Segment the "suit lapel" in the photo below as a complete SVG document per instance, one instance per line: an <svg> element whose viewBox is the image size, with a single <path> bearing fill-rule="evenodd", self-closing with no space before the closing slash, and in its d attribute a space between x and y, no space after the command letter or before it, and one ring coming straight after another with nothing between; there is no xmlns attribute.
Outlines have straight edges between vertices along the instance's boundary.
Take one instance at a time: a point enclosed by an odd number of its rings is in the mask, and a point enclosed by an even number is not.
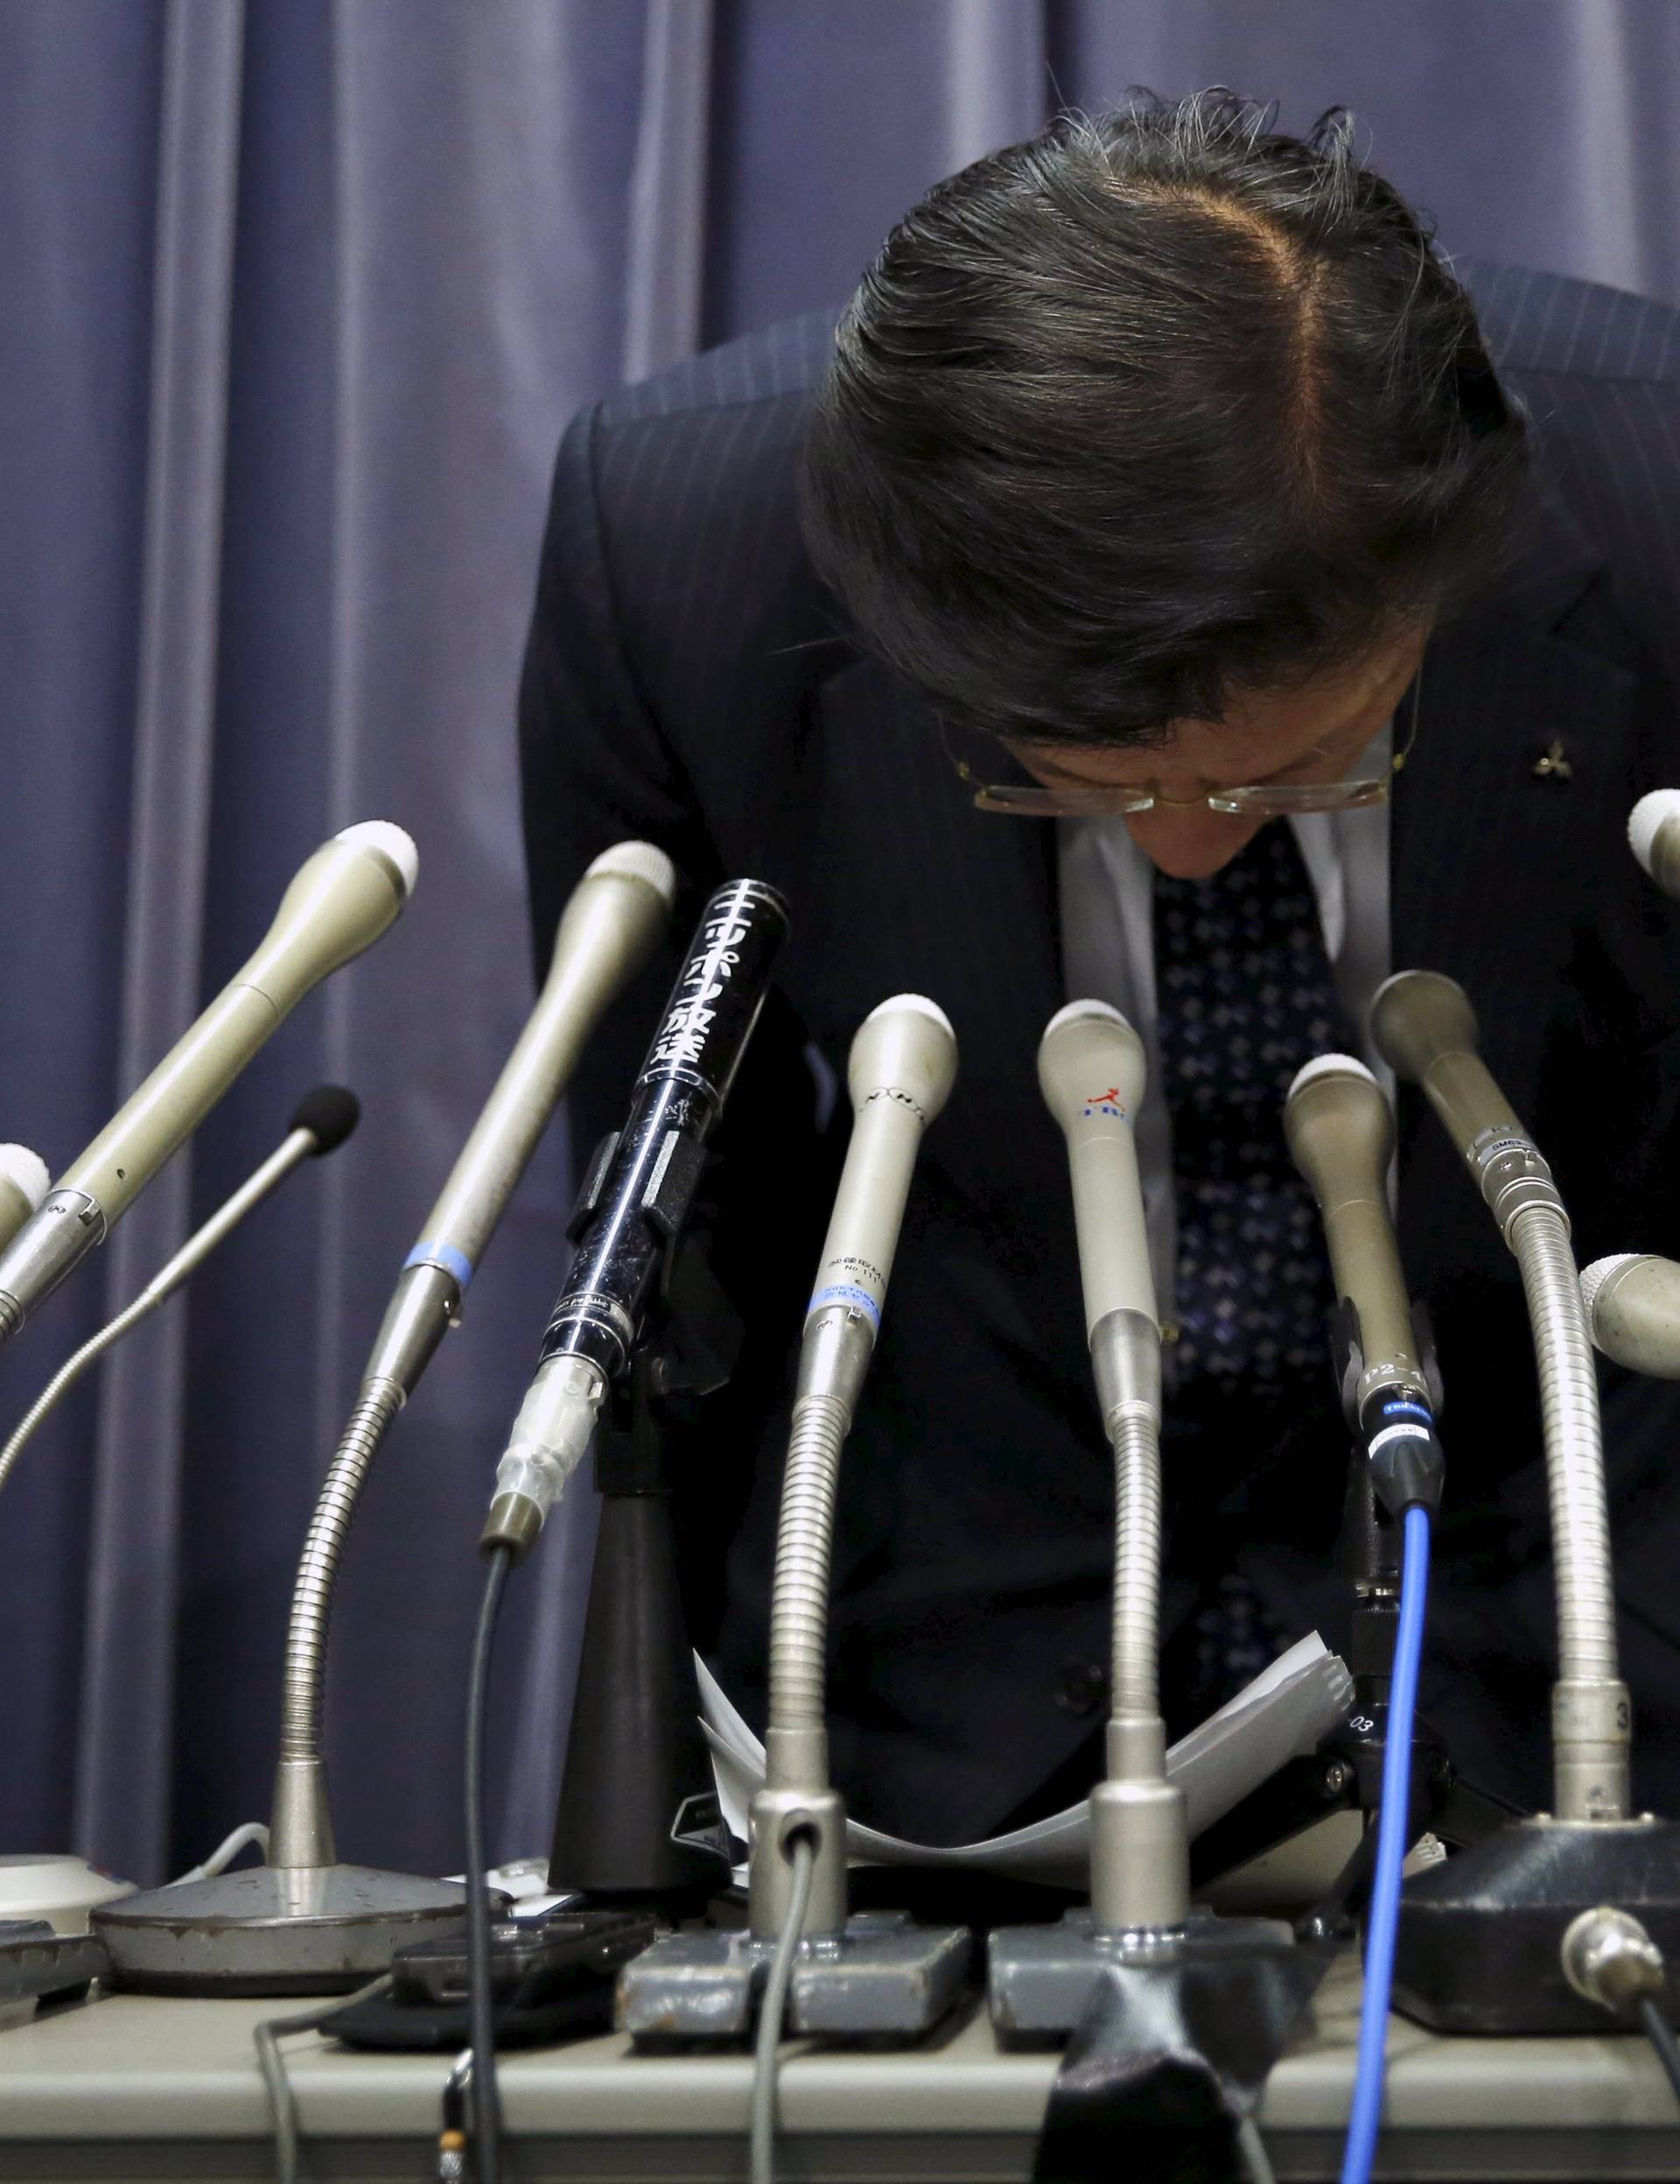
<svg viewBox="0 0 1680 2184"><path fill-rule="evenodd" d="M1046 1250L1059 1254L1067 1209L1061 1144L1038 1092L1035 1054L1045 1023L1061 1002L1051 826L976 812L945 757L933 714L911 690L872 660L856 659L820 684L802 796L811 823L798 955L811 973L806 991L794 995L816 1035L841 1054L860 1018L893 990L921 990L945 1008L956 1031L961 1060L957 1090L928 1149L979 1236L990 1228L1012 1274L1039 1273Z"/></svg>
<svg viewBox="0 0 1680 2184"><path fill-rule="evenodd" d="M1565 882L1593 830L1580 824L1583 814L1625 779L1634 684L1623 670L1558 637L1557 627L1602 563L1560 504L1536 491L1523 527L1522 549L1484 601L1429 642L1416 746L1396 785L1390 859L1392 967L1438 969L1463 983L1481 1018L1487 1059L1516 1102L1533 1081L1567 945L1571 908L1583 898ZM1566 756L1568 778L1534 769L1556 742Z"/></svg>
<svg viewBox="0 0 1680 2184"><path fill-rule="evenodd" d="M820 734L813 740L816 778L807 784L819 814L817 844L872 844L868 870L858 877L868 891L871 922L891 928L893 955L906 970L940 982L928 989L951 1013L972 1018L966 1031L976 1055L996 1059L1024 1037L1029 1058L1058 997L1053 878L1054 830L1046 825L977 813L947 760L931 710L910 689L872 660L858 659L824 682L817 694ZM822 915L826 922L848 923L847 908L830 886Z"/></svg>
<svg viewBox="0 0 1680 2184"><path fill-rule="evenodd" d="M1438 970L1462 984L1478 1015L1484 1059L1518 1115L1544 1145L1547 1119L1543 1096L1549 1030L1565 999L1576 922L1604 876L1584 868L1606 838L1600 814L1628 794L1638 687L1626 670L1558 635L1557 629L1600 563L1556 504L1540 503L1528 528L1524 551L1494 594L1430 640L1415 748L1395 787L1390 859L1392 968ZM1414 1090L1403 1087L1400 1102L1401 1224L1405 1258L1421 1288L1439 1297L1466 1281L1508 1277L1498 1236L1466 1187L1458 1157ZM1535 769L1554 746L1561 747L1569 775Z"/></svg>

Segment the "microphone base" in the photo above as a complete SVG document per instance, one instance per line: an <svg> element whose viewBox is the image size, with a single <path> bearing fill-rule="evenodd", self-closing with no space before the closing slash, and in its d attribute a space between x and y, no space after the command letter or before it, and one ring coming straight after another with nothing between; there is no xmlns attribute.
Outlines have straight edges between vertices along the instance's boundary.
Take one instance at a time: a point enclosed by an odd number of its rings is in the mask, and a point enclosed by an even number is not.
<svg viewBox="0 0 1680 2184"><path fill-rule="evenodd" d="M388 1971L398 1947L466 1929L466 1891L460 1885L354 1866L252 1867L133 1895L95 1911L90 1923L109 1955L113 1984L130 1991L177 1996L312 1995L350 1991Z"/></svg>
<svg viewBox="0 0 1680 2184"><path fill-rule="evenodd" d="M1411 2020L1442 2032L1482 2034L1604 2034L1618 2020L1570 1984L1563 1962L1563 1936L1579 1914L1606 1905L1634 1914L1648 1932L1670 1968L1661 2006L1670 2019L1680 2014L1680 1825L1649 1816L1625 1821L1574 1822L1540 1815L1504 1826L1476 1845L1406 1882L1403 1894L1394 1971L1393 2008Z"/></svg>
<svg viewBox="0 0 1680 2184"><path fill-rule="evenodd" d="M808 1936L796 1948L784 2026L788 2035L865 2040L876 2045L916 2040L939 2023L963 1992L973 1949L968 1928L917 1927L901 1912L854 1914L836 1935ZM738 2042L751 2036L776 1946L775 1939L741 1932L671 1934L633 1960L619 1975L618 2028L647 2049L709 2041Z"/></svg>
<svg viewBox="0 0 1680 2184"><path fill-rule="evenodd" d="M1114 1929L1100 1927L1088 1907L1068 1911L1056 1925L997 1928L990 1937L987 1978L988 2008L1000 2045L1009 2049L1059 2045L1081 2023L1098 1986L1117 1968L1150 1971L1228 1958L1246 1962L1256 1955L1291 1954L1295 1946L1290 1926L1279 1921L1250 1917L1222 1917L1194 1908L1176 1929Z"/></svg>

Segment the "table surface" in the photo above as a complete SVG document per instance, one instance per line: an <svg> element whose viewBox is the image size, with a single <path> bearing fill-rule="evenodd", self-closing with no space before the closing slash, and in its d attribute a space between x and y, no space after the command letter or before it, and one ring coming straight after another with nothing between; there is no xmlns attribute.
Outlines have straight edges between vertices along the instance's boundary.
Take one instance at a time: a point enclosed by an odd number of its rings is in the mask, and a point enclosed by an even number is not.
<svg viewBox="0 0 1680 2184"><path fill-rule="evenodd" d="M0 2174L17 2180L75 2176L228 2179L273 2175L269 2115L250 2035L259 2020L307 2005L249 2001L178 2001L112 1994L0 2033ZM1680 2111L1655 2057L1641 2037L1476 2040L1438 2038L1396 2019L1391 2026L1383 2176L1680 2177ZM790 2043L780 2071L781 2174L790 2179L1026 2179L1056 2057L999 2052L977 2008L929 2044L906 2054L851 2054ZM504 2057L500 2072L513 2179L744 2179L750 2060L742 2053L640 2056L616 2035ZM360 2054L309 2034L288 2040L286 2053L311 2177L423 2177L435 2135L445 2059ZM1279 2179L1335 2176L1350 2091L1358 1995L1357 1970L1345 1960L1320 1991L1314 2030L1274 2070L1260 2118Z"/></svg>

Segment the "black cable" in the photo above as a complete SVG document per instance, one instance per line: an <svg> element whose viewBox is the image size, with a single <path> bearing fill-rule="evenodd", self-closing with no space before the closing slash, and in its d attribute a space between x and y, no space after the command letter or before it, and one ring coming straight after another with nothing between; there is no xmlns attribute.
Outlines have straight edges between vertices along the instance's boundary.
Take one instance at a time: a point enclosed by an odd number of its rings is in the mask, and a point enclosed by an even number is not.
<svg viewBox="0 0 1680 2184"><path fill-rule="evenodd" d="M486 1889L483 1819L483 1733L490 1656L504 1583L512 1562L512 1548L501 1544L492 1548L471 1662L465 1743L466 1880L467 1898L469 2026L472 2059L472 2104L479 2184L500 2184L500 2120L494 2057L494 2012L491 1971L490 1908Z"/></svg>
<svg viewBox="0 0 1680 2184"><path fill-rule="evenodd" d="M1680 2045L1656 1997L1647 1994L1639 2003L1640 2020L1673 2087L1676 2099L1680 2099Z"/></svg>

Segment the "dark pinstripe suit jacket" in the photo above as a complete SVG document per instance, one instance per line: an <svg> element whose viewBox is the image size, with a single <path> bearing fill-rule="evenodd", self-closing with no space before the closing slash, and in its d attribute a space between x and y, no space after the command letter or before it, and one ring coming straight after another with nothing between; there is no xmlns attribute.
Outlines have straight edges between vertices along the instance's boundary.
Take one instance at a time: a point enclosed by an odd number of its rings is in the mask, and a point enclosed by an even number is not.
<svg viewBox="0 0 1680 2184"><path fill-rule="evenodd" d="M795 448L831 323L816 315L738 342L606 401L573 423L560 456L521 700L525 814L536 930L544 951L565 893L591 855L630 834L664 844L687 879L681 937L704 892L728 874L772 878L793 901L795 936L726 1122L716 1175L716 1255L751 1330L738 1379L682 1455L694 1618L732 1683L754 1698L792 1354L848 1120L821 1096L863 1015L894 990L921 990L949 1011L963 1056L956 1093L927 1144L871 1386L846 1460L835 1575L832 1690L836 1770L862 1817L961 1837L1006 1814L1090 1732L1103 1657L1112 1491L1084 1354L1063 1148L1035 1088L1037 1037L1061 999L1050 829L976 815L959 794L920 701L858 649L802 553L793 501ZM1638 792L1680 778L1680 313L1547 275L1466 267L1494 356L1535 419L1544 484L1516 567L1476 611L1432 640L1421 734L1394 802L1392 959L1461 979L1481 1013L1488 1062L1554 1164L1586 1260L1609 1250L1680 1248L1680 964L1673 916L1628 856L1622 825ZM1552 1639L1545 1510L1530 1359L1514 1267L1438 1129L1408 1103L1402 1113L1402 1234L1410 1278L1434 1312L1446 1380L1449 1510L1439 1551L1428 1701L1464 1766L1538 1800ZM1171 1612L1183 1613L1198 1574L1238 1554L1279 1613L1335 1630L1340 1592L1326 1573L1345 1453L1326 1381L1325 1409L1242 1450L1169 1447ZM1606 1416L1628 1673L1642 1731L1635 1786L1680 1810L1680 1399L1608 1376ZM614 1124L672 965L665 962L596 1045L573 1102L580 1146ZM1533 772L1556 738L1571 775Z"/></svg>

